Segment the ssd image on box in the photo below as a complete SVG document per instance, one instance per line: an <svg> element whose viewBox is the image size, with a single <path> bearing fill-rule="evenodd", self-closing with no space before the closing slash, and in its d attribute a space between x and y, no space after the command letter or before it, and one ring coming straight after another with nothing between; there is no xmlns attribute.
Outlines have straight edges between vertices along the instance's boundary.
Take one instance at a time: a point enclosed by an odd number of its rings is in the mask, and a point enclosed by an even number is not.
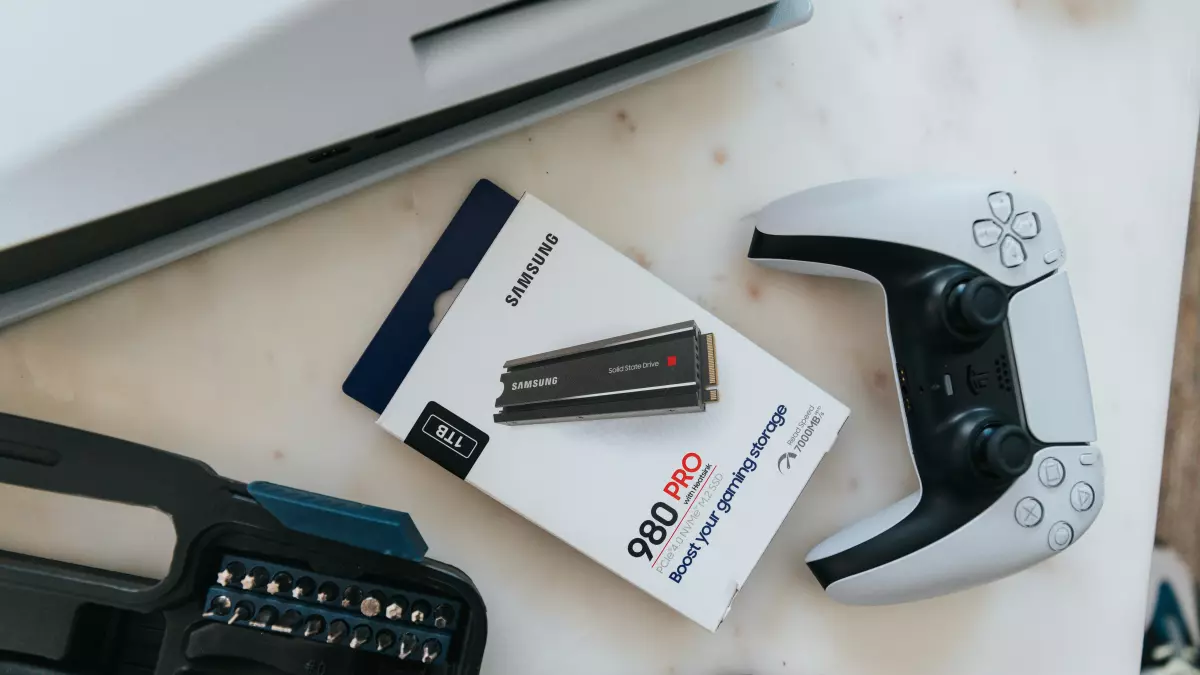
<svg viewBox="0 0 1200 675"><path fill-rule="evenodd" d="M411 448L695 622L714 631L849 415L846 407L716 317L530 194L518 200L486 180L479 182L429 254L344 384L343 391L379 414L378 424ZM434 318L434 303L457 284L462 289L438 324ZM605 491L601 500L578 483L584 457L590 487Z"/></svg>
<svg viewBox="0 0 1200 675"><path fill-rule="evenodd" d="M695 322L684 322L512 360L506 363L501 380L505 388L495 405L502 410L493 417L497 423L512 425L705 411L706 403L718 401L716 361L714 335L701 333Z"/></svg>

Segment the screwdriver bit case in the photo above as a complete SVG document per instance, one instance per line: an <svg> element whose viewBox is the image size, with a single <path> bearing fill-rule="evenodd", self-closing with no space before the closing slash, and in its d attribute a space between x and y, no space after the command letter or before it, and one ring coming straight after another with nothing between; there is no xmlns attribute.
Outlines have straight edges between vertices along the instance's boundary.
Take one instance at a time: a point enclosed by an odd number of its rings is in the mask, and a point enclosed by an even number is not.
<svg viewBox="0 0 1200 675"><path fill-rule="evenodd" d="M437 673L471 675L479 672L487 634L486 608L470 577L455 567L424 557L425 544L409 515L264 483L244 484L221 477L198 461L132 443L43 422L0 414L0 483L157 509L172 517L176 535L173 558L165 579L153 580L0 550L0 675L35 675L223 673L246 674L344 674ZM338 587L338 596L319 602L320 588ZM332 626L340 620L347 628L342 636Z"/></svg>

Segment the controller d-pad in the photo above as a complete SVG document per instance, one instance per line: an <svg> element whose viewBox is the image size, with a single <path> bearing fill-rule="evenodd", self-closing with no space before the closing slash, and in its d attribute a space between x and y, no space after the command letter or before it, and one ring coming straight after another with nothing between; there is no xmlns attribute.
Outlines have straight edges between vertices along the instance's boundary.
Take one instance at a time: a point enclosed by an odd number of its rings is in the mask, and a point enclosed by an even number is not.
<svg viewBox="0 0 1200 675"><path fill-rule="evenodd" d="M1000 259L1002 264L1006 267L1011 268L1019 266L1026 261L1027 257L1024 248L1016 238L1010 235L1005 235L1000 245Z"/></svg>
<svg viewBox="0 0 1200 675"><path fill-rule="evenodd" d="M1040 232L1040 221L1036 213L1032 212L1022 212L1015 217L1011 225L1012 230L1022 239L1031 239L1037 236Z"/></svg>
<svg viewBox="0 0 1200 675"><path fill-rule="evenodd" d="M992 218L975 220L972 227L973 240L979 247L988 248L999 244L999 257L1003 266L1010 269L1018 267L1027 261L1028 255L1021 240L1032 240L1041 233L1041 220L1035 211L1025 211L1014 215L1015 207L1012 195L1008 192L993 192L986 197ZM1062 252L1056 248L1044 254L1043 259L1046 264L1052 264L1058 261Z"/></svg>
<svg viewBox="0 0 1200 675"><path fill-rule="evenodd" d="M992 214L997 221L1002 224L1007 224L1012 215L1013 211L1013 202L1011 194L1007 192L995 192L988 195L987 199Z"/></svg>
<svg viewBox="0 0 1200 675"><path fill-rule="evenodd" d="M981 247L989 247L994 245L999 242L1004 232L1003 228L992 220L988 219L976 221L973 227L974 238L977 245Z"/></svg>

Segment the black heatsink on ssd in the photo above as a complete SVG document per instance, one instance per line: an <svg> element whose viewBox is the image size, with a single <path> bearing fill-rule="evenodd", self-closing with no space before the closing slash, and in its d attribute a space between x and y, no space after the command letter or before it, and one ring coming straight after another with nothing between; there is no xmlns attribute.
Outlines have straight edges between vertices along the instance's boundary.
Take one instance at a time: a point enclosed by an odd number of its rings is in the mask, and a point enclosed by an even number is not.
<svg viewBox="0 0 1200 675"><path fill-rule="evenodd" d="M512 425L705 411L706 403L718 401L718 380L714 335L701 333L694 320L507 361L501 379L505 390L495 403L500 411L493 416L497 423Z"/></svg>

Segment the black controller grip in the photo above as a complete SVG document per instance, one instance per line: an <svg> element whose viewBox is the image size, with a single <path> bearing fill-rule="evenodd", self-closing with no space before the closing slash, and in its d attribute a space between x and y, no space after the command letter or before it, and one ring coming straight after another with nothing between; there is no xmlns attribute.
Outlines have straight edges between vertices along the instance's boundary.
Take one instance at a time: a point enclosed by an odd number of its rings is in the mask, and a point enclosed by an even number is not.
<svg viewBox="0 0 1200 675"><path fill-rule="evenodd" d="M176 538L170 567L163 581L155 583L121 574L10 554L0 554L0 567L26 587L38 588L49 580L44 569L54 569L53 586L74 596L132 607L151 605L174 595L182 597L188 589L180 588L178 581L185 576L190 553L204 532L218 523L240 522L252 526L276 526L265 512L238 498L246 497L245 486L216 475L207 465L189 458L94 433L0 413L0 482L35 489L157 509L172 517ZM197 509L197 504L208 504L214 508Z"/></svg>
<svg viewBox="0 0 1200 675"><path fill-rule="evenodd" d="M914 466L924 490L915 510L886 530L840 552L809 563L823 585L876 568L937 542L985 510L1016 478L1009 472L983 471L977 458L990 455L974 451L982 433L989 429L1021 426L1021 403L1007 376L1011 359L1004 311L1006 287L988 280L982 271L937 252L898 243L846 237L770 235L756 230L749 252L750 259L782 261L775 266L786 269L789 262L821 264L849 270L876 280L885 290L888 313L888 326L904 422L908 429ZM1028 455L1044 446L1030 442Z"/></svg>

